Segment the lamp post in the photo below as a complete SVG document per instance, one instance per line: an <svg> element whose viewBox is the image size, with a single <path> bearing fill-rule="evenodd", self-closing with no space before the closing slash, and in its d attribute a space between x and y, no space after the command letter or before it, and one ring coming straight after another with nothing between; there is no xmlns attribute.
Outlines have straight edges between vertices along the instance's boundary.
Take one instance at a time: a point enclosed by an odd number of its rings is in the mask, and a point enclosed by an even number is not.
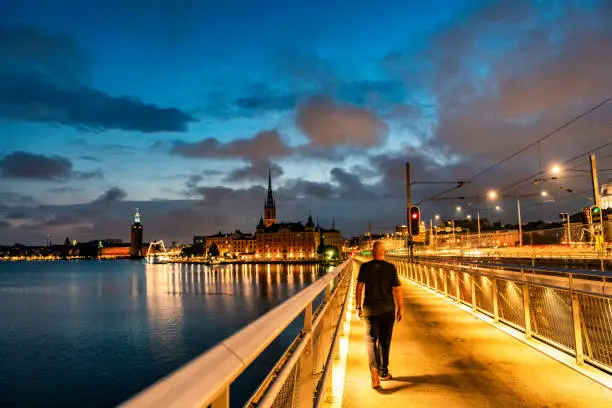
<svg viewBox="0 0 612 408"><path fill-rule="evenodd" d="M517 202L517 213L518 223L519 243L519 247L523 247L522 230L521 206L520 199L522 198L536 196L540 196L545 197L549 195L546 191L542 191L539 193L535 193L520 195L516 195L508 194L510 195L503 194L499 194L495 191L491 191L487 194L490 199L495 199L498 195L504 197L511 197L516 198Z"/></svg>

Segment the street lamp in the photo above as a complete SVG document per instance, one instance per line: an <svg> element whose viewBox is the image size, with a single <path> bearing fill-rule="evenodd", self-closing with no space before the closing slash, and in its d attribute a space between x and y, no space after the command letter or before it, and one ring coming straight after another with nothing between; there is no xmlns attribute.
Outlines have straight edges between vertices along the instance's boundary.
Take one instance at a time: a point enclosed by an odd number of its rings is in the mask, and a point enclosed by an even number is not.
<svg viewBox="0 0 612 408"><path fill-rule="evenodd" d="M551 167L551 173L554 175L559 175L561 172L561 166L560 166L556 164Z"/></svg>

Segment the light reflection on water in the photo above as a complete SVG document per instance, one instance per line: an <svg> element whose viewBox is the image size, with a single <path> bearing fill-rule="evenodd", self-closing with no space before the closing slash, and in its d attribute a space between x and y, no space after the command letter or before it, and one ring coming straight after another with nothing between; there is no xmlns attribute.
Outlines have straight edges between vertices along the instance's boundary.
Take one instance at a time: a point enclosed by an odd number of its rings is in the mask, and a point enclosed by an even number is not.
<svg viewBox="0 0 612 408"><path fill-rule="evenodd" d="M217 265L212 267L190 264L171 264L153 265L127 261L0 263L0 383L3 389L0 395L0 406L111 406L119 403L185 363L288 298L316 279L318 267L311 265ZM236 387L249 391L250 386L244 378Z"/></svg>

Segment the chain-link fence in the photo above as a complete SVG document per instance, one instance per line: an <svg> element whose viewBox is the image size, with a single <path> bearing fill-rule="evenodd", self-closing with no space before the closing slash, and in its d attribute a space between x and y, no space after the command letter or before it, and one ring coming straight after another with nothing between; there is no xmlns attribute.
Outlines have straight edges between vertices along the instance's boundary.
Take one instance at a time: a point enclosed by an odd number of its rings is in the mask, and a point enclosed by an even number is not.
<svg viewBox="0 0 612 408"><path fill-rule="evenodd" d="M523 271L509 270L426 262L410 262L408 258L399 256L388 256L387 260L393 263L403 276L420 284L442 293L446 296L469 306L525 333L526 337L534 337L576 357L577 364L589 363L612 374L612 278L603 273L557 273L529 268L529 275ZM441 280L432 278L431 271L438 271Z"/></svg>

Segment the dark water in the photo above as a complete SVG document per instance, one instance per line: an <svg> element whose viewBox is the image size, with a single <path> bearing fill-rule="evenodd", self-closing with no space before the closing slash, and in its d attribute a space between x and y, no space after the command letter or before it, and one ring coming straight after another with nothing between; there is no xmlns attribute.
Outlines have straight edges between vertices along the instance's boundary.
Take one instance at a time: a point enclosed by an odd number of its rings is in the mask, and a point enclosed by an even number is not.
<svg viewBox="0 0 612 408"><path fill-rule="evenodd" d="M103 407L113 406L124 401L262 315L312 282L322 271L315 265L239 265L213 266L171 264L163 265L149 265L132 261L73 261L61 262L0 263L0 407L70 407L74 406ZM289 343L299 328L298 321L232 386L233 407L248 398L262 376Z"/></svg>

